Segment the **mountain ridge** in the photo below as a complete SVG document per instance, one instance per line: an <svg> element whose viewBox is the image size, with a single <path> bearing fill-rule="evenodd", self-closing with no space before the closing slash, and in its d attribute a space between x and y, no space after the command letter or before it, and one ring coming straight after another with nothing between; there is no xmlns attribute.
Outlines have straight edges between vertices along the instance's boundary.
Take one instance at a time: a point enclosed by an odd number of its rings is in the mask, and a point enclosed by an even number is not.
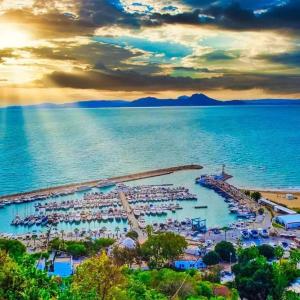
<svg viewBox="0 0 300 300"><path fill-rule="evenodd" d="M196 93L191 96L187 96L183 95L175 99L171 98L162 99L154 97L146 97L137 99L132 101L118 100L92 100L78 101L70 103L59 104L49 103L45 103L34 105L15 106L11 106L5 107L9 109L26 108L45 108L49 109L64 108L102 108L125 107L153 107L176 106L223 106L246 105L300 105L300 99L265 99L243 100L231 100L223 101L211 98L204 94L200 93Z"/></svg>

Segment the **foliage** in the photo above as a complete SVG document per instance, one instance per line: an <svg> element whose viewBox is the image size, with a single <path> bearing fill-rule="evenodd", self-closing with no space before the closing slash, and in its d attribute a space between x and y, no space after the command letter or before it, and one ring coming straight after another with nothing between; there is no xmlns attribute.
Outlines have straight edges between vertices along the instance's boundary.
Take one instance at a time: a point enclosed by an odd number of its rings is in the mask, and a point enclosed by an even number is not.
<svg viewBox="0 0 300 300"><path fill-rule="evenodd" d="M249 247L244 249L240 249L240 251L238 253L238 261L241 263L245 263L254 259L258 257L259 256L259 252L258 248L254 246L255 247Z"/></svg>
<svg viewBox="0 0 300 300"><path fill-rule="evenodd" d="M138 233L135 231L130 231L125 235L128 237L132 238L133 240L137 240L138 238Z"/></svg>
<svg viewBox="0 0 300 300"><path fill-rule="evenodd" d="M258 210L258 214L261 215L265 214L264 213L264 208L262 207L261 206Z"/></svg>
<svg viewBox="0 0 300 300"><path fill-rule="evenodd" d="M92 257L84 261L78 268L75 274L71 287L72 292L76 295L81 297L81 299L104 299L102 300L114 299L116 296L120 287L124 286L126 279L122 272L122 268L114 264L112 260L102 251L102 254Z"/></svg>
<svg viewBox="0 0 300 300"><path fill-rule="evenodd" d="M211 251L209 252L203 257L203 261L206 265L210 266L211 265L215 265L219 263L220 262L220 258L219 254L215 251Z"/></svg>
<svg viewBox="0 0 300 300"><path fill-rule="evenodd" d="M250 196L251 194L252 193L248 190L245 190L244 193L246 196Z"/></svg>
<svg viewBox="0 0 300 300"><path fill-rule="evenodd" d="M53 250L57 250L64 251L76 257L83 256L90 256L98 253L105 248L106 248L111 245L116 241L110 238L102 238L93 240L81 241L65 241L61 239L57 238L54 238L50 243L50 249Z"/></svg>
<svg viewBox="0 0 300 300"><path fill-rule="evenodd" d="M260 192L256 191L255 191L251 193L251 198L256 201L260 200L262 196Z"/></svg>
<svg viewBox="0 0 300 300"><path fill-rule="evenodd" d="M114 262L118 265L127 265L130 267L135 263L140 265L142 261L140 247L136 247L132 249L127 248L125 247L121 247L115 246L113 249L112 253L114 260Z"/></svg>
<svg viewBox="0 0 300 300"><path fill-rule="evenodd" d="M222 241L215 246L215 250L219 255L221 259L222 260L228 262L232 262L236 261L236 252L234 247L232 243L226 241Z"/></svg>
<svg viewBox="0 0 300 300"><path fill-rule="evenodd" d="M284 249L280 246L276 246L274 249L274 255L277 259L281 259L283 257L284 253Z"/></svg>
<svg viewBox="0 0 300 300"><path fill-rule="evenodd" d="M87 255L87 250L85 246L85 245L82 244L77 242L71 242L73 243L68 243L65 249L65 251L75 257L78 257Z"/></svg>
<svg viewBox="0 0 300 300"><path fill-rule="evenodd" d="M268 299L279 300L283 299L284 292L289 283L290 283L300 275L299 271L296 266L297 258L295 260L291 259L280 264L276 263L271 264L267 262L267 258L281 256L281 248L272 249L263 245L259 247L251 247L240 251L238 255L238 264L233 266L233 271L235 274L235 283L241 297L244 297L250 300L263 299L261 300ZM294 257L298 257L296 253Z"/></svg>
<svg viewBox="0 0 300 300"><path fill-rule="evenodd" d="M262 244L264 245L261 245L257 247L260 255L263 255L267 259L269 260L274 258L275 256L275 251L274 247L271 246L266 244Z"/></svg>
<svg viewBox="0 0 300 300"><path fill-rule="evenodd" d="M4 299L13 300L18 299L22 300L28 299L32 300L45 299L50 299L59 294L60 286L60 282L57 281L55 277L48 277L47 274L36 269L35 265L35 261L30 255L23 255L22 259L18 259L20 263L18 263L6 253L0 250L0 299Z"/></svg>
<svg viewBox="0 0 300 300"><path fill-rule="evenodd" d="M142 254L148 263L150 268L159 268L163 267L166 263L170 263L183 254L184 250L187 246L187 243L184 237L171 232L164 232L166 233L161 233L150 236L147 240L141 247Z"/></svg>
<svg viewBox="0 0 300 300"><path fill-rule="evenodd" d="M20 241L14 240L4 239L0 239L0 250L2 250L8 253L9 253L10 256L16 258L21 256L26 252L26 248Z"/></svg>

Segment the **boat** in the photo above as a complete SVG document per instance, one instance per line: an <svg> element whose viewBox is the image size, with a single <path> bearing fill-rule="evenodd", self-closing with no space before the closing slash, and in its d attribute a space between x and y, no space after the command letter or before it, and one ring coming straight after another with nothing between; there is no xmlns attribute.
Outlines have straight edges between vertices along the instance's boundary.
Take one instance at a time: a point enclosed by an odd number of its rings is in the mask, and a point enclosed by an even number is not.
<svg viewBox="0 0 300 300"><path fill-rule="evenodd" d="M145 229L147 225L145 221L145 219L141 218L138 223L140 228L143 229Z"/></svg>
<svg viewBox="0 0 300 300"><path fill-rule="evenodd" d="M250 231L250 235L254 238L258 238L259 237L259 233L258 230L254 229L251 229Z"/></svg>
<svg viewBox="0 0 300 300"><path fill-rule="evenodd" d="M248 230L243 230L242 229L241 234L244 239L249 239L250 238L250 234Z"/></svg>
<svg viewBox="0 0 300 300"><path fill-rule="evenodd" d="M267 229L261 229L259 232L260 235L265 238L269 237L269 234Z"/></svg>

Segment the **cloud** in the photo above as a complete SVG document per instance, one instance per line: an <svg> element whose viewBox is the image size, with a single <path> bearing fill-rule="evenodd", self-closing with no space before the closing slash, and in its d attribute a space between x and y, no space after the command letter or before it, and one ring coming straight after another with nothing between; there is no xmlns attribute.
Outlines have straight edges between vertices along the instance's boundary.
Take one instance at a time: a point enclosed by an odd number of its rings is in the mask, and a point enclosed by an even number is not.
<svg viewBox="0 0 300 300"><path fill-rule="evenodd" d="M246 73L224 74L223 76L208 78L195 79L188 77L154 76L145 75L143 76L135 72L121 71L114 71L107 70L103 71L93 71L77 73L55 72L46 77L42 82L48 82L60 87L80 89L114 90L125 91L145 91L149 92L156 91L179 90L189 90L193 91L206 90L218 90L225 89L238 90L261 89L267 91L275 92L279 94L292 94L300 92L299 79L300 81L300 75L288 75L284 76L268 74L254 74Z"/></svg>
<svg viewBox="0 0 300 300"><path fill-rule="evenodd" d="M240 57L240 55L238 51L228 51L220 50L217 50L210 52L199 57L207 61L229 61L234 60Z"/></svg>
<svg viewBox="0 0 300 300"><path fill-rule="evenodd" d="M193 4L199 1L187 1L194 7L199 7L191 11L180 13L175 15L167 14L153 14L149 24L157 25L161 25L165 23L171 23L192 24L201 26L210 25L217 26L221 28L235 30L245 30L274 29L281 30L285 29L300 30L300 25L299 21L300 17L300 1L296 0L289 0L278 5L268 6L269 9L261 10L261 13L257 14L254 8L240 6L242 2L230 2L230 3L222 1L211 1L199 2L202 4L200 5Z"/></svg>
<svg viewBox="0 0 300 300"><path fill-rule="evenodd" d="M295 67L299 68L300 66L300 50L295 50L295 51L287 53L271 54L263 54L256 57L259 59L263 59L273 63L285 65L291 67Z"/></svg>
<svg viewBox="0 0 300 300"><path fill-rule="evenodd" d="M4 62L7 58L15 58L20 56L16 53L15 53L14 49L6 48L4 49L0 49L0 63Z"/></svg>

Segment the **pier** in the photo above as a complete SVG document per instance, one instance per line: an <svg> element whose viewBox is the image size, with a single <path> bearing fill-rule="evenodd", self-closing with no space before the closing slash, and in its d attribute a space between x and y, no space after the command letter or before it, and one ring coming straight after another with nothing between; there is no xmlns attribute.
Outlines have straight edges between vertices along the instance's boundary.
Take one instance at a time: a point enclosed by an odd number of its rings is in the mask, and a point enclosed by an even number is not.
<svg viewBox="0 0 300 300"><path fill-rule="evenodd" d="M124 192L119 192L119 199L120 199L124 209L126 211L128 219L128 221L131 227L131 230L136 231L138 235L138 239L139 243L142 243L144 239L144 234L142 230L140 228L138 221L133 213L133 210L129 204L125 195Z"/></svg>
<svg viewBox="0 0 300 300"><path fill-rule="evenodd" d="M103 182L107 182L120 183L142 179L161 176L174 173L175 172L189 170L199 170L203 168L202 166L195 164L189 165L184 165L166 168L152 170L120 176L110 178L93 180L79 183L75 183L46 188L41 189L28 192L0 196L0 201L12 201L17 199L28 198L32 198L37 197L41 195L45 196L49 196L54 193L62 193L70 190L72 194L81 189L87 189L95 187Z"/></svg>

